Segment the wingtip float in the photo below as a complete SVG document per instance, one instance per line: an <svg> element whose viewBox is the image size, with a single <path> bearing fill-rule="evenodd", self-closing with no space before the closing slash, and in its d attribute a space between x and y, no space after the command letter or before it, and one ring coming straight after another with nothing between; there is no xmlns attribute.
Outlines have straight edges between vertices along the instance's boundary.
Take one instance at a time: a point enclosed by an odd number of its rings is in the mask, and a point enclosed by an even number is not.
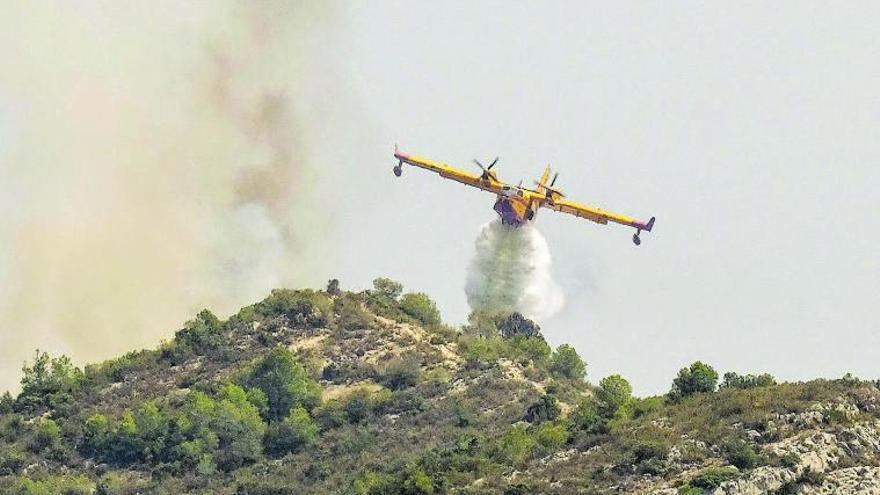
<svg viewBox="0 0 880 495"><path fill-rule="evenodd" d="M632 239L636 246L641 244L640 235L642 231L651 232L656 219L652 217L646 222L642 222L630 217L610 212L597 208L567 200L562 192L555 188L558 172L550 179L551 170L549 164L545 169L540 180L535 181L536 189L522 187L522 180L518 186L500 181L494 168L498 161L497 157L487 166L474 159L475 164L481 169L481 174L477 175L451 166L400 151L395 145L394 157L399 163L392 169L397 177L401 177L404 163L438 173L442 177L449 179L495 194L497 198L493 208L498 214L503 224L518 227L534 219L538 211L542 207L584 218L600 224L611 222L635 228L635 232Z"/></svg>

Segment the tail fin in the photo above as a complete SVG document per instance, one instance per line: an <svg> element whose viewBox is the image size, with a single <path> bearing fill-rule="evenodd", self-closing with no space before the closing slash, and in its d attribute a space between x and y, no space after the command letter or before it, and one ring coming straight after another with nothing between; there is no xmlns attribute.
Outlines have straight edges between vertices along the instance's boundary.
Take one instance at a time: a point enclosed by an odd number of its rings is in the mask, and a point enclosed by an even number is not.
<svg viewBox="0 0 880 495"><path fill-rule="evenodd" d="M551 171L549 163L545 168L545 169L539 182L538 180L539 191L543 191L546 186L550 176Z"/></svg>
<svg viewBox="0 0 880 495"><path fill-rule="evenodd" d="M655 217L651 217L649 221L647 223L643 228L643 230L650 232L651 231L655 221Z"/></svg>

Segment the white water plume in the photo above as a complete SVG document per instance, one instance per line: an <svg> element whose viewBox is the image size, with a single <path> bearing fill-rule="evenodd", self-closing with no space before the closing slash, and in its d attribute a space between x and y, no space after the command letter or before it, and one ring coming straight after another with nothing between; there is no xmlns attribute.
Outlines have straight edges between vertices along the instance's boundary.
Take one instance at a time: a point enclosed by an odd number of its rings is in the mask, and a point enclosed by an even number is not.
<svg viewBox="0 0 880 495"><path fill-rule="evenodd" d="M517 228L506 226L496 219L481 226L475 243L476 253L469 265L465 290L471 309L475 311L504 312L518 311L527 317L540 321L557 313L564 305L564 296L561 289L552 278L551 270L552 260L547 242L534 225L529 223Z"/></svg>

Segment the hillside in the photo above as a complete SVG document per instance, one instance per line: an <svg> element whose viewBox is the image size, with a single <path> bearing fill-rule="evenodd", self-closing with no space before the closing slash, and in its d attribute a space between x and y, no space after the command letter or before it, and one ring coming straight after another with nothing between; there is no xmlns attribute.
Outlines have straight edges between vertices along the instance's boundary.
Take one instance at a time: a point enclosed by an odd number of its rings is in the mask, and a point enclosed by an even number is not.
<svg viewBox="0 0 880 495"><path fill-rule="evenodd" d="M423 294L403 294L399 284L380 278L371 291L341 292L334 280L326 291L279 290L223 322L204 310L157 349L140 351L79 369L67 359L39 354L26 367L20 395L0 399L0 494L213 494L258 495L297 494L486 494L571 493L756 494L880 493L880 391L877 384L851 378L778 384L768 375L727 375L717 391L718 374L700 362L683 369L666 397L635 398L627 381L615 375L590 384L585 378L585 365L569 345L551 350L533 323L516 315L472 315L470 325L455 329L442 324L432 301Z"/></svg>

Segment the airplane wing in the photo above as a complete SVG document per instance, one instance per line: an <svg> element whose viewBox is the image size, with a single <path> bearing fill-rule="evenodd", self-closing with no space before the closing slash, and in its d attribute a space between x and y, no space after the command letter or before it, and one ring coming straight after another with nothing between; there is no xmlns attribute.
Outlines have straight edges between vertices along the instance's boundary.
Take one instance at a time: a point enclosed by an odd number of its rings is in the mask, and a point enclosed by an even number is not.
<svg viewBox="0 0 880 495"><path fill-rule="evenodd" d="M653 216L648 222L644 223L630 217L610 212L597 208L562 199L557 199L553 201L544 202L542 206L561 212L587 219L600 224L607 224L609 221L623 225L630 226L640 230L644 230L650 232L654 223Z"/></svg>
<svg viewBox="0 0 880 495"><path fill-rule="evenodd" d="M396 150L394 156L402 163L407 163L411 165L432 171L437 173L442 177L449 179L483 190L498 194L500 193L505 184L494 177L494 171L490 174L479 175L421 157L413 155ZM396 168L395 173L399 173Z"/></svg>

